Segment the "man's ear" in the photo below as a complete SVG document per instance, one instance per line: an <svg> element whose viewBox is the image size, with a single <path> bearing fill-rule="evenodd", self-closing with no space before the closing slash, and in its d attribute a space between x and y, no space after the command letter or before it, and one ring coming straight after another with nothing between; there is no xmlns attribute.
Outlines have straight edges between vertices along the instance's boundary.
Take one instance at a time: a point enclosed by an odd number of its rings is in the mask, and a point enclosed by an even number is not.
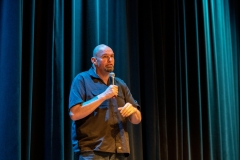
<svg viewBox="0 0 240 160"><path fill-rule="evenodd" d="M94 57L92 57L91 60L94 65L97 65L97 59Z"/></svg>

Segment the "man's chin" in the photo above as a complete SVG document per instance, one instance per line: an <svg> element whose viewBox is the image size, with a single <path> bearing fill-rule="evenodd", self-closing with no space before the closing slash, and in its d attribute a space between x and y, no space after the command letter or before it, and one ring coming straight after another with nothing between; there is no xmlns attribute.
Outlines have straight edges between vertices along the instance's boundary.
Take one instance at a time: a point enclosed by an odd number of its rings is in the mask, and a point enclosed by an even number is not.
<svg viewBox="0 0 240 160"><path fill-rule="evenodd" d="M113 72L114 68L105 68L105 71L108 72Z"/></svg>

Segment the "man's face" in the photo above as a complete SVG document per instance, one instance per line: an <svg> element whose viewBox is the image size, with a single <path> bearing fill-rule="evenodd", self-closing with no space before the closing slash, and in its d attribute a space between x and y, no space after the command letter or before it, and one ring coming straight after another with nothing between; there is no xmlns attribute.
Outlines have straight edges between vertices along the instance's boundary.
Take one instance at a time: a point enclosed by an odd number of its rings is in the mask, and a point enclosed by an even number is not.
<svg viewBox="0 0 240 160"><path fill-rule="evenodd" d="M97 66L96 67L97 71L104 72L112 72L114 69L114 54L111 48L107 47L105 48L104 49L99 51L96 55L97 62Z"/></svg>

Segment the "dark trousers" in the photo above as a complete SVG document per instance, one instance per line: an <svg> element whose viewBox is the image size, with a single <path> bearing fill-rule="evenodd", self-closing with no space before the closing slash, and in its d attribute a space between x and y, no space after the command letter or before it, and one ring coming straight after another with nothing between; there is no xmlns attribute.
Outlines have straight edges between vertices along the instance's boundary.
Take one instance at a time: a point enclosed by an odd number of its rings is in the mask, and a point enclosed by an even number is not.
<svg viewBox="0 0 240 160"><path fill-rule="evenodd" d="M74 160L127 160L127 159L124 154L116 153L99 152L98 152L90 151L89 152L85 152L78 154L80 153L75 153L75 157Z"/></svg>

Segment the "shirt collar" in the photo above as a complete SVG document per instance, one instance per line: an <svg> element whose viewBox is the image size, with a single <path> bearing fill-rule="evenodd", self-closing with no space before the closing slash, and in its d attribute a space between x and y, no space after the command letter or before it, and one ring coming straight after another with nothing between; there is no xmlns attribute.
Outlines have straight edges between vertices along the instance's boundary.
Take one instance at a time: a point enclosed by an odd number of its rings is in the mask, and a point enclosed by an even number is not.
<svg viewBox="0 0 240 160"><path fill-rule="evenodd" d="M90 76L98 79L102 80L98 75L96 72L96 70L93 66L89 69L88 73L89 71ZM108 84L111 83L112 83L110 77L108 80ZM109 81L110 81L110 82L109 83Z"/></svg>
<svg viewBox="0 0 240 160"><path fill-rule="evenodd" d="M94 77L95 78L100 78L97 74L95 68L93 66L89 69L88 73L89 71L90 76Z"/></svg>

